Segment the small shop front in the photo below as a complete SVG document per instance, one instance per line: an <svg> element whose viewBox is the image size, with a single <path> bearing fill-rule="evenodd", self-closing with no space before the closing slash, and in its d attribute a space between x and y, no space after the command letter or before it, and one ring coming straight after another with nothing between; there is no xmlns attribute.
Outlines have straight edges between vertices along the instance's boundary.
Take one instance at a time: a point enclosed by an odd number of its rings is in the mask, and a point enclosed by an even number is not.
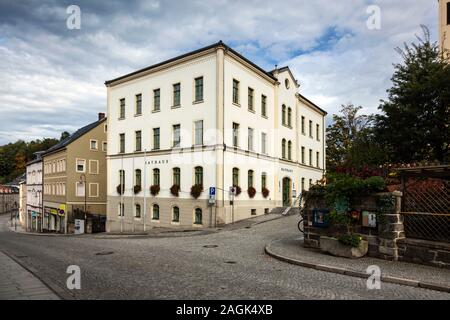
<svg viewBox="0 0 450 320"><path fill-rule="evenodd" d="M41 213L35 210L28 210L28 230L32 231L33 232L40 232L41 230L41 226L42 220Z"/></svg>
<svg viewBox="0 0 450 320"><path fill-rule="evenodd" d="M65 205L59 205L58 208L48 206L44 207L44 225L43 229L48 232L65 233L65 222L66 214Z"/></svg>

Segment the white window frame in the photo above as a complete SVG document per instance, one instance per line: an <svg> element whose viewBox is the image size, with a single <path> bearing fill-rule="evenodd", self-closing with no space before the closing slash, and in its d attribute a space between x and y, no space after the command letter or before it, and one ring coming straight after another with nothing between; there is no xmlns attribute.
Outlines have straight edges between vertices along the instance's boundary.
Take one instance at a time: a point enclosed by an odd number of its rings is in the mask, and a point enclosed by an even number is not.
<svg viewBox="0 0 450 320"><path fill-rule="evenodd" d="M89 174L98 175L99 173L99 161L97 160L91 160L90 158L89 163ZM96 172L93 172L91 168L92 168L91 162L92 163L96 163L96 168L97 168Z"/></svg>
<svg viewBox="0 0 450 320"><path fill-rule="evenodd" d="M253 128L249 127L248 128L248 138L247 136L248 151L252 151L252 153L255 149L254 132L256 131Z"/></svg>
<svg viewBox="0 0 450 320"><path fill-rule="evenodd" d="M78 186L81 185L85 185L83 184L87 182L82 182L78 181L76 182L75 183L75 196L78 197L85 197L85 194L81 195L79 195L78 190ZM85 193L85 189L83 186L83 193Z"/></svg>
<svg viewBox="0 0 450 320"><path fill-rule="evenodd" d="M94 139L90 139L90 150L93 151L97 151L99 150L98 141L99 140ZM94 142L95 144L95 148L92 148L92 143Z"/></svg>
<svg viewBox="0 0 450 320"><path fill-rule="evenodd" d="M89 183L89 197L92 198L98 198L99 196L99 183ZM95 196L92 191L93 191L93 186L95 186L96 194L95 192Z"/></svg>
<svg viewBox="0 0 450 320"><path fill-rule="evenodd" d="M102 141L102 150L103 152L107 152L107 141ZM105 147L106 145L106 149Z"/></svg>
<svg viewBox="0 0 450 320"><path fill-rule="evenodd" d="M264 132L262 132L261 135L261 153L265 155L267 154L267 134Z"/></svg>
<svg viewBox="0 0 450 320"><path fill-rule="evenodd" d="M86 159L78 158L76 158L76 172L79 173L86 173L86 166L87 164ZM83 166L83 170L81 171L78 170L78 161L82 161L84 162Z"/></svg>
<svg viewBox="0 0 450 320"><path fill-rule="evenodd" d="M200 146L204 145L204 122L201 118L201 120L198 120L194 121L194 145L196 146ZM201 143L198 143L197 140L197 124L200 123L201 123Z"/></svg>

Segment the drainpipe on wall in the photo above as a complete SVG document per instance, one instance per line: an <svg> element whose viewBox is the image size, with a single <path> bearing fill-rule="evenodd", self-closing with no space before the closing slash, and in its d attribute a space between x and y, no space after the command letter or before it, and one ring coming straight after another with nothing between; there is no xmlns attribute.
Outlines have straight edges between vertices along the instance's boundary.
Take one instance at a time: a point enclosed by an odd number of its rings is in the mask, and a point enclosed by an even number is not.
<svg viewBox="0 0 450 320"><path fill-rule="evenodd" d="M147 151L145 148L144 153L144 184L143 182L144 188L144 213L143 211L144 224L143 229L145 233L146 231L146 215L147 209L146 192L147 187L146 184L146 180L147 182L146 175L146 163Z"/></svg>

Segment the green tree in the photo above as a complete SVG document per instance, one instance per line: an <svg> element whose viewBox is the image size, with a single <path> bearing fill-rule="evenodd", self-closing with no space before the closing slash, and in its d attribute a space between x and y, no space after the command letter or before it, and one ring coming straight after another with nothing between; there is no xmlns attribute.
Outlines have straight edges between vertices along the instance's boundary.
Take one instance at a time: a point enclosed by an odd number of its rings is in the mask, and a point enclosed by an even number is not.
<svg viewBox="0 0 450 320"><path fill-rule="evenodd" d="M439 51L437 43L431 43L428 29L423 26L424 38L417 37L419 43L405 44L403 49L396 48L404 61L394 65L395 71L392 78L393 86L388 91L388 100L382 101L379 108L383 113L377 117L377 137L385 146L385 150L391 161L395 163L402 162L406 163L424 160L448 161L450 136L450 64Z"/></svg>
<svg viewBox="0 0 450 320"><path fill-rule="evenodd" d="M327 128L327 168L332 171L339 167L349 168L351 167L358 168L369 165L376 165L384 161L381 149L375 138L373 125L375 116L371 115L360 114L361 106L357 107L351 104L341 106L340 114L333 115L333 124Z"/></svg>
<svg viewBox="0 0 450 320"><path fill-rule="evenodd" d="M45 151L60 141L56 140L58 139L46 138L42 140L35 140L28 142L21 140L1 146L0 147L0 183L9 182L18 176L24 173L26 169L26 163L33 159L33 154L38 151Z"/></svg>
<svg viewBox="0 0 450 320"><path fill-rule="evenodd" d="M65 131L61 134L60 141L62 141L69 137L70 135L70 133L66 131Z"/></svg>

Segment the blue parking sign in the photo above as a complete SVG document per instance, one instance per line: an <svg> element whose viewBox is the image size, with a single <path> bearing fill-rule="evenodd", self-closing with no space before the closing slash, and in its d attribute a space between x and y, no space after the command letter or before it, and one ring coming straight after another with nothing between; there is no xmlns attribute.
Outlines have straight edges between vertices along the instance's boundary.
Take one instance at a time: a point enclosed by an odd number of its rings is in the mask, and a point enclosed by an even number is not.
<svg viewBox="0 0 450 320"><path fill-rule="evenodd" d="M209 190L209 195L211 196L215 196L216 194L216 188L214 187L210 187Z"/></svg>

